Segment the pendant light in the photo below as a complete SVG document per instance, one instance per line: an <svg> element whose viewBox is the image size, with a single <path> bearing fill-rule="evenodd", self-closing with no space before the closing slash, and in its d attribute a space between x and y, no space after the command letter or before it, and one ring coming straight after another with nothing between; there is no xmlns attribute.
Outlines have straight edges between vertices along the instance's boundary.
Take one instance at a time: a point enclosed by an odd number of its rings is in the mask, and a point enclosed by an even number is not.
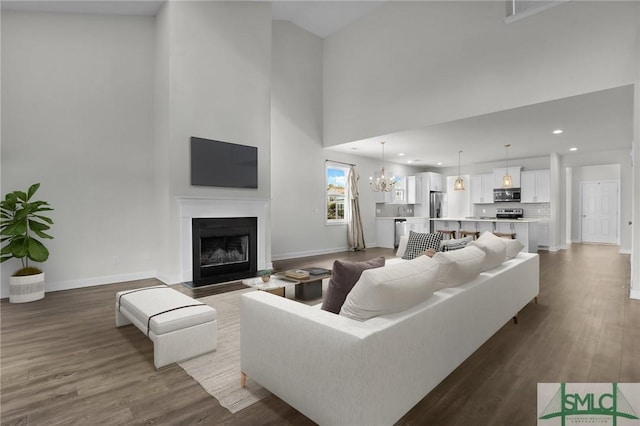
<svg viewBox="0 0 640 426"><path fill-rule="evenodd" d="M459 151L458 171L458 177L455 181L454 186L454 190L457 191L463 191L465 190L464 186L464 182L460 175L460 155L463 151Z"/></svg>
<svg viewBox="0 0 640 426"><path fill-rule="evenodd" d="M504 145L506 149L506 163L505 174L502 179L502 188L511 188L513 187L513 183L511 175L509 174L508 167L508 152L510 145L511 144L508 144Z"/></svg>
<svg viewBox="0 0 640 426"><path fill-rule="evenodd" d="M393 188L396 182L397 182L393 176L390 177L385 174L384 151L384 146L385 142L383 141L379 143L381 143L382 147L382 165L381 170L375 173L375 178L370 176L370 185L371 189L375 192L390 192Z"/></svg>

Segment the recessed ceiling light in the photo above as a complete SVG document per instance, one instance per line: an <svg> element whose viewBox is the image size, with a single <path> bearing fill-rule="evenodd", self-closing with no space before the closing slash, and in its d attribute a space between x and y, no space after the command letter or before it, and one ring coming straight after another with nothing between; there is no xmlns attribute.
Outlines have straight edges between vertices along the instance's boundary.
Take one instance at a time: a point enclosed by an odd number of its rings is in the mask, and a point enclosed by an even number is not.
<svg viewBox="0 0 640 426"><path fill-rule="evenodd" d="M407 163L410 164L412 163L412 160L408 160Z"/></svg>
<svg viewBox="0 0 640 426"><path fill-rule="evenodd" d="M437 165L440 166L443 164L442 162L438 162Z"/></svg>
<svg viewBox="0 0 640 426"><path fill-rule="evenodd" d="M568 150L572 151L576 151L579 149L576 147L572 147Z"/></svg>
<svg viewBox="0 0 640 426"><path fill-rule="evenodd" d="M562 134L563 132L563 130L559 129L554 130L552 133L555 134Z"/></svg>
<svg viewBox="0 0 640 426"><path fill-rule="evenodd" d="M358 148L356 147L352 147L351 150L358 150Z"/></svg>
<svg viewBox="0 0 640 426"><path fill-rule="evenodd" d="M398 156L403 156L406 154L403 153L399 153Z"/></svg>

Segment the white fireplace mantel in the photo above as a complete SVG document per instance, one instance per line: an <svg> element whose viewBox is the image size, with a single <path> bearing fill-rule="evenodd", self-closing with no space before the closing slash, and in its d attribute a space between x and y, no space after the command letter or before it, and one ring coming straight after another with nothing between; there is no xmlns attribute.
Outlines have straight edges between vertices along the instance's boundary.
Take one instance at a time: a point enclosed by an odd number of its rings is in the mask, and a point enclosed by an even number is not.
<svg viewBox="0 0 640 426"><path fill-rule="evenodd" d="M176 197L179 210L180 224L181 276L182 282L189 282L193 280L192 261L192 230L191 226L193 218L217 218L240 217L257 217L257 224L258 230L257 234L258 254L257 265L258 269L271 268L270 253L270 233L269 229L270 215L270 200L266 199L242 198L215 198L193 197Z"/></svg>

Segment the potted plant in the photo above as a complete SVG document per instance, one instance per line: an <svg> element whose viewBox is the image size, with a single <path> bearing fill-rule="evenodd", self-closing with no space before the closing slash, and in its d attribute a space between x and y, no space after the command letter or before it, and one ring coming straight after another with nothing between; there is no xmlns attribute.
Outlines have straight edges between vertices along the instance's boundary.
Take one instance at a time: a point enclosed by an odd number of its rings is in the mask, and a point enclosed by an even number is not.
<svg viewBox="0 0 640 426"><path fill-rule="evenodd" d="M45 232L49 230L53 221L44 213L53 210L46 201L31 201L41 184L37 183L30 186L27 192L15 191L7 194L4 200L0 201L0 241L3 245L0 254L0 262L4 262L12 258L20 259L23 266L10 277L10 303L22 303L42 299L44 295L44 272L37 268L29 265L29 261L38 262L45 262L49 256L49 252L42 242L35 237L43 239L52 239L53 237Z"/></svg>
<svg viewBox="0 0 640 426"><path fill-rule="evenodd" d="M272 270L270 269L266 269L259 272L263 282L268 282L270 279L271 274L272 276Z"/></svg>

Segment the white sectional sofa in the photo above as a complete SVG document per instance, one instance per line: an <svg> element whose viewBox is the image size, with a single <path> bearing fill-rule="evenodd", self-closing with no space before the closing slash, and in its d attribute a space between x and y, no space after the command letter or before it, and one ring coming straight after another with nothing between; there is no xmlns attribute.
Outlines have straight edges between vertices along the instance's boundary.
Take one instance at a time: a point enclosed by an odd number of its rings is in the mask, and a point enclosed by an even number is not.
<svg viewBox="0 0 640 426"><path fill-rule="evenodd" d="M519 253L516 257L491 270L482 273L474 280L460 286L438 290L428 299L402 312L372 318L362 322L264 292L253 292L243 295L241 307L241 370L248 378L254 380L314 421L322 425L390 425L396 422L536 296L539 290L539 259L537 254Z"/></svg>

